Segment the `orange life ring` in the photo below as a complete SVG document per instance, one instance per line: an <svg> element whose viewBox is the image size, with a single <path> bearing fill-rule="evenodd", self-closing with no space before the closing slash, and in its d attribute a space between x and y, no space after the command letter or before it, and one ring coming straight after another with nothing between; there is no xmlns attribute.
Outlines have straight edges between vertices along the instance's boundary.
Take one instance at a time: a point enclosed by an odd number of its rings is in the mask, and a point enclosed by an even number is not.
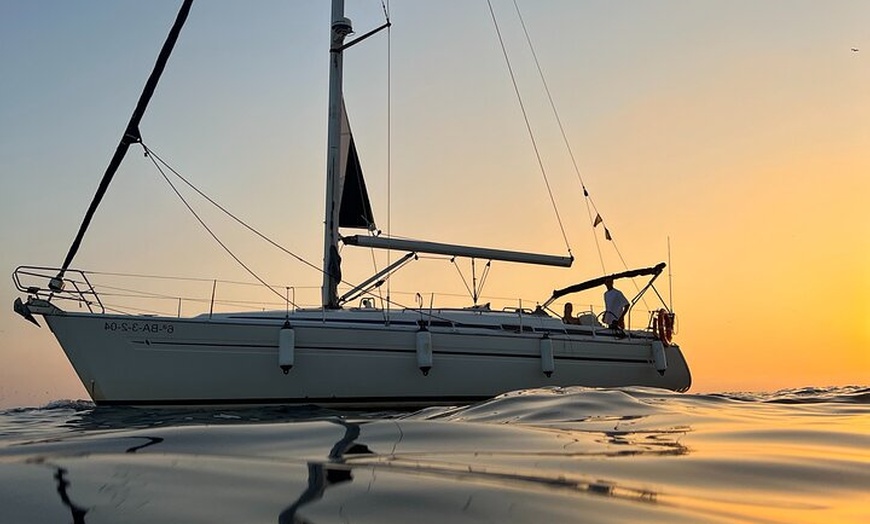
<svg viewBox="0 0 870 524"><path fill-rule="evenodd" d="M670 344L672 340L674 323L673 316L665 309L663 308L658 310L655 325L655 333L657 338L666 345Z"/></svg>

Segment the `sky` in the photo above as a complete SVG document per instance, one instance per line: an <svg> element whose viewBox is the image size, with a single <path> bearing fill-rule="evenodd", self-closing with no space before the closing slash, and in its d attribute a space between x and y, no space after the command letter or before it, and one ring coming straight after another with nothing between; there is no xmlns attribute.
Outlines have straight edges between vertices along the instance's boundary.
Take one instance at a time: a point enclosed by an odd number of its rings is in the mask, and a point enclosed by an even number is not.
<svg viewBox="0 0 870 524"><path fill-rule="evenodd" d="M395 236L576 256L570 270L494 263L482 293L495 302L532 306L558 288L596 276L670 260L670 274L658 286L679 315L678 341L692 369L695 392L766 391L792 387L867 384L870 373L870 83L870 4L864 1L517 1L567 138L594 207L591 215L511 1L493 0L493 6L568 244L564 241L508 72L486 1L421 2L392 0L389 5L392 28L345 53L345 98L379 228ZM201 189L270 238L317 265L322 255L329 5L318 0L246 3L212 0L196 4L140 127L146 144ZM9 276L18 265L60 265L180 6L180 1L2 1L0 10L0 272ZM73 266L90 271L189 277L203 281L147 283L151 290L185 297L184 314L200 313L190 296L208 297L212 279L253 282L202 229L136 146L128 155L96 216ZM0 284L0 407L34 405L87 395L49 330L30 325L11 311L17 293L10 277ZM289 287L298 303L317 304L320 276L201 205L203 217L267 282ZM460 273L445 260L424 259L399 273L390 283L393 299L413 306L415 292L437 303L470 303ZM388 262L383 253L343 250L345 280L360 281ZM384 23L379 0L348 0L346 10L358 35ZM261 288L221 283L218 296L240 300L243 291L274 302ZM615 241L607 242L589 220L598 211ZM602 309L598 291L576 300L582 308ZM646 313L638 312L631 323L644 325ZM176 314L174 298L160 306Z"/></svg>

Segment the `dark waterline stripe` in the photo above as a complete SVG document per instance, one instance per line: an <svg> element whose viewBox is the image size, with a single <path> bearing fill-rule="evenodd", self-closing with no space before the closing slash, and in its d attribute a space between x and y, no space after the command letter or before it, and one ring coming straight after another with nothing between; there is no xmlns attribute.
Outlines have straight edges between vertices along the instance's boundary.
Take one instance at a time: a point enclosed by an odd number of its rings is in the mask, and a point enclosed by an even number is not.
<svg viewBox="0 0 870 524"><path fill-rule="evenodd" d="M274 345L236 344L212 343L184 342L172 342L160 341L152 344L161 346L194 347L248 348L263 349L279 349ZM540 355L534 354L486 353L481 353L469 351L433 351L433 355L486 357L509 358L540 359ZM415 350L377 348L358 349L308 346L296 347L296 351L306 350L319 351L337 351L366 352L416 354ZM640 363L646 364L651 361L647 359L606 357L594 357L562 356L554 355L555 360L603 362ZM152 343L141 341L131 341L135 344L151 346Z"/></svg>

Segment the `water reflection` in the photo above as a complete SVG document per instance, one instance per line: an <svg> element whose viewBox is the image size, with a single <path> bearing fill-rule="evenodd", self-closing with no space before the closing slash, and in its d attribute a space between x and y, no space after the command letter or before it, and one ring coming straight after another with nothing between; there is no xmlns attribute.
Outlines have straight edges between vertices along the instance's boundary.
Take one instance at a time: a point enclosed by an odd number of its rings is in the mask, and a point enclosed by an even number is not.
<svg viewBox="0 0 870 524"><path fill-rule="evenodd" d="M353 478L351 467L345 464L345 455L374 455L367 445L355 443L361 432L360 424L348 422L341 419L334 419L329 421L341 425L346 429L344 435L331 449L328 456L329 463L308 462L308 486L298 499L280 513L278 518L279 524L302 524L310 522L297 516L297 512L302 506L309 504L322 498L326 489L330 486L346 482L351 482Z"/></svg>
<svg viewBox="0 0 870 524"><path fill-rule="evenodd" d="M67 428L77 430L136 429L198 425L228 425L320 420L346 416L346 413L310 405L299 406L275 406L224 408L210 407L164 408L114 407L101 406L78 410L65 424ZM369 416L380 415L374 413Z"/></svg>
<svg viewBox="0 0 870 524"><path fill-rule="evenodd" d="M648 431L609 431L603 432L604 439L599 442L606 444L627 447L631 449L622 449L603 454L610 456L627 456L644 455L677 456L689 453L689 448L681 443L678 439L692 430L687 425L668 430Z"/></svg>
<svg viewBox="0 0 870 524"><path fill-rule="evenodd" d="M70 500L67 490L70 484L66 477L67 471L65 468L57 467L55 471L54 478L57 483L57 491L63 504L70 509L73 521L73 524L85 524L84 516L89 511L77 505Z"/></svg>
<svg viewBox="0 0 870 524"><path fill-rule="evenodd" d="M505 489L547 488L646 504L657 504L659 491L643 487L633 487L617 481L584 476L582 471L567 473L562 465L556 465L557 472L546 467L547 460L560 461L570 457L641 455L680 455L688 453L688 448L677 441L690 428L684 427L661 432L649 431L635 432L625 431L595 432L594 441L599 442L603 439L609 445L632 446L632 450L605 451L597 450L580 453L526 452L502 452L479 449L470 453L446 450L417 453L397 451L398 442L393 443L391 451L384 454L375 453L365 444L357 442L361 434L361 427L369 422L355 423L340 419L329 421L344 426L344 436L331 448L327 462L308 462L308 483L304 492L280 514L278 519L281 524L294 524L311 522L298 514L303 507L321 500L328 488L339 484L352 482L354 468L362 467L402 474L424 475L437 481L458 482L471 486L500 485ZM510 456L520 457L520 462L533 465L528 467L506 465ZM399 441L404 438L403 422L393 420ZM554 433L552 429L537 428L543 433ZM490 459L480 464L479 459L486 456ZM584 433L585 440L594 436ZM465 505L471 504L471 496Z"/></svg>
<svg viewBox="0 0 870 524"><path fill-rule="evenodd" d="M160 437L150 437L144 436L142 437L130 437L136 439L144 439L148 441L140 445L131 447L125 450L126 453L134 453L140 450L150 446L158 444L164 441L164 439Z"/></svg>
<svg viewBox="0 0 870 524"><path fill-rule="evenodd" d="M146 453L184 457L194 452L206 461L247 455L251 461L274 456L288 465L286 480L274 486L281 490L307 477L293 492L293 498L278 496L270 500L289 505L271 508L281 524L311 522L306 513L328 511L337 505L342 508L348 494L359 492L359 486L341 490L325 500L326 491L336 485L353 486L355 474L372 475L382 471L388 478L423 479L422 484L467 486L475 491L482 486L522 493L545 491L657 505L661 494L642 483L625 482L577 460L599 457L688 455L690 449L679 441L692 429L687 425L663 425L655 410L629 403L621 414L585 413L559 409L541 410L526 398L521 405L509 398L485 405L446 408L449 418L433 411L416 415L397 412L347 414L315 407L201 408L146 409L132 408L96 408L78 411L65 425L77 434L50 444L48 439L28 443L34 453L51 453L58 450L87 454ZM67 470L58 468L58 494L72 513L74 523L84 522L87 510L68 500ZM388 486L369 483L363 499L375 501ZM149 501L156 495L147 491L137 495ZM156 462L147 459L136 466Z"/></svg>

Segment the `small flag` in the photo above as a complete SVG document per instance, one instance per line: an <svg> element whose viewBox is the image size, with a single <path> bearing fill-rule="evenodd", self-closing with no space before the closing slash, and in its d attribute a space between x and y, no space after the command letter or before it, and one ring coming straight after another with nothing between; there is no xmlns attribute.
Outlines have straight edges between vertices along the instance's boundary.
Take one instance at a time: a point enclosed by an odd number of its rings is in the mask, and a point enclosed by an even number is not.
<svg viewBox="0 0 870 524"><path fill-rule="evenodd" d="M603 222L603 220L600 215L601 214L597 214L594 220L593 227L598 227L596 226Z"/></svg>
<svg viewBox="0 0 870 524"><path fill-rule="evenodd" d="M605 226L605 236L606 240L611 241L612 241L612 237L608 229Z"/></svg>

